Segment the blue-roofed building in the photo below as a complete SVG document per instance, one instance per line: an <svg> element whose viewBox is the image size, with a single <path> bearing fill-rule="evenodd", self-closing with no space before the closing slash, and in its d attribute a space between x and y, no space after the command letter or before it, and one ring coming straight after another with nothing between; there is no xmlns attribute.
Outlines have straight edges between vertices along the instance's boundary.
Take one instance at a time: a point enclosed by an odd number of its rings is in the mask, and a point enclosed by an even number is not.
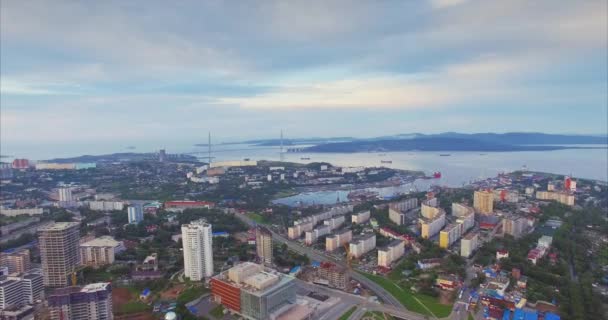
<svg viewBox="0 0 608 320"><path fill-rule="evenodd" d="M225 238L229 237L229 233L224 231L220 231L218 232L214 232L212 233L212 237L223 237Z"/></svg>
<svg viewBox="0 0 608 320"><path fill-rule="evenodd" d="M139 296L140 300L145 300L149 298L151 294L151 290L149 288L145 288Z"/></svg>
<svg viewBox="0 0 608 320"><path fill-rule="evenodd" d="M513 320L524 320L524 311L521 309L516 309L514 313Z"/></svg>
<svg viewBox="0 0 608 320"><path fill-rule="evenodd" d="M311 266L316 268L320 267L321 263L320 265L320 262L316 261L312 261L311 264Z"/></svg>
<svg viewBox="0 0 608 320"><path fill-rule="evenodd" d="M538 320L538 313L535 311L524 311L524 320Z"/></svg>
<svg viewBox="0 0 608 320"><path fill-rule="evenodd" d="M559 315L549 312L547 314L546 312L544 319L547 320L561 320L561 317Z"/></svg>
<svg viewBox="0 0 608 320"><path fill-rule="evenodd" d="M301 269L301 267L300 266L296 266L290 270L290 275L294 276L300 273Z"/></svg>
<svg viewBox="0 0 608 320"><path fill-rule="evenodd" d="M501 319L506 320L510 320L510 317L511 313L509 309L505 309L503 314L503 318Z"/></svg>

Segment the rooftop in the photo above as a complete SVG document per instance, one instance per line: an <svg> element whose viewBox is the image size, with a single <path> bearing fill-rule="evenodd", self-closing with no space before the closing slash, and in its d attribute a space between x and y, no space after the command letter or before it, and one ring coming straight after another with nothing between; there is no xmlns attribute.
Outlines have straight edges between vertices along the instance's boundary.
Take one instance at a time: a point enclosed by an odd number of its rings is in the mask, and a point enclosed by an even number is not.
<svg viewBox="0 0 608 320"><path fill-rule="evenodd" d="M84 243L79 246L83 247L81 246L88 247L115 247L119 245L119 244L120 243L110 236L101 236L103 237L96 238L90 241Z"/></svg>
<svg viewBox="0 0 608 320"><path fill-rule="evenodd" d="M68 229L72 227L76 227L80 224L76 222L56 222L49 225L43 227L38 230L41 231L60 231Z"/></svg>

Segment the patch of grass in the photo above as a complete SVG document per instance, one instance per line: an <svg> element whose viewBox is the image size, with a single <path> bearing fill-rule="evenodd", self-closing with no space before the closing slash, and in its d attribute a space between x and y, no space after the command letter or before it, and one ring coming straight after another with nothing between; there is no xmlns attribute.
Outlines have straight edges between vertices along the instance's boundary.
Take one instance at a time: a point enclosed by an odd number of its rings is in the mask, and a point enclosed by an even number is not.
<svg viewBox="0 0 608 320"><path fill-rule="evenodd" d="M347 320L355 311L357 307L355 306L354 306L350 309L340 317L337 319L342 320Z"/></svg>
<svg viewBox="0 0 608 320"><path fill-rule="evenodd" d="M210 313L212 316L219 319L223 317L223 311L224 309L222 305L218 305L218 306L211 310Z"/></svg>
<svg viewBox="0 0 608 320"><path fill-rule="evenodd" d="M137 313L150 310L151 308L150 306L140 301L131 301L121 306L120 311L120 312L124 314L128 314Z"/></svg>
<svg viewBox="0 0 608 320"><path fill-rule="evenodd" d="M180 303L184 304L196 299L202 295L208 292L208 289L202 286L196 286L185 289L177 298L177 302Z"/></svg>
<svg viewBox="0 0 608 320"><path fill-rule="evenodd" d="M259 224L263 224L265 223L265 219L262 215L255 213L247 213L247 216L251 219L255 221L255 222Z"/></svg>
<svg viewBox="0 0 608 320"><path fill-rule="evenodd" d="M390 280L384 277L365 273L361 273L365 276L376 283L381 286L396 298L403 305L409 310L419 313L431 316L429 310L437 317L442 318L446 317L451 313L452 305L446 305L440 304L437 298L412 292L409 288L404 288L396 284Z"/></svg>
<svg viewBox="0 0 608 320"><path fill-rule="evenodd" d="M469 313L468 316L468 320L475 320L473 316Z"/></svg>

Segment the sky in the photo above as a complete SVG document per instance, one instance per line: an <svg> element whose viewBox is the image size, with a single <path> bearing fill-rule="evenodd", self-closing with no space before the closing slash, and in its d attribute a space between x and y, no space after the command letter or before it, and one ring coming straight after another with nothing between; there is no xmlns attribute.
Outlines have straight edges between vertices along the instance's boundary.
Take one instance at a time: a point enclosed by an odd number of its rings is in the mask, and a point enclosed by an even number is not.
<svg viewBox="0 0 608 320"><path fill-rule="evenodd" d="M601 134L608 132L607 0L568 1L490 1L441 0L419 1L180 1L171 4L153 1L0 1L0 141L4 153L14 147L85 145L155 141L162 143L205 141L208 130L222 141L257 138L276 138L283 129L286 137L331 136L367 137L403 133L535 131L553 133Z"/></svg>

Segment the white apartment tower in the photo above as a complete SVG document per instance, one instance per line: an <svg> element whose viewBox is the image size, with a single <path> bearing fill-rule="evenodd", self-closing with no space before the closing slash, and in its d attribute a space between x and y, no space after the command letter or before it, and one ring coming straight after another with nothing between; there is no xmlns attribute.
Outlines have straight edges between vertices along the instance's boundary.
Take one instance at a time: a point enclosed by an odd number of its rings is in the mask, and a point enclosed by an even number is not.
<svg viewBox="0 0 608 320"><path fill-rule="evenodd" d="M67 187L63 187L58 189L59 201L64 202L69 202L73 201L73 197L71 188Z"/></svg>
<svg viewBox="0 0 608 320"><path fill-rule="evenodd" d="M273 253L272 237L272 233L267 228L258 226L256 233L256 249L257 255L261 263L268 266L272 265Z"/></svg>
<svg viewBox="0 0 608 320"><path fill-rule="evenodd" d="M57 222L38 230L38 238L44 281L44 285L48 287L65 287L69 285L73 274L79 264L79 224L75 222Z"/></svg>
<svg viewBox="0 0 608 320"><path fill-rule="evenodd" d="M184 260L184 264L185 276L194 281L200 281L213 275L213 263L212 240L212 226L203 219L199 220L193 221L191 223L182 225L182 236Z"/></svg>

